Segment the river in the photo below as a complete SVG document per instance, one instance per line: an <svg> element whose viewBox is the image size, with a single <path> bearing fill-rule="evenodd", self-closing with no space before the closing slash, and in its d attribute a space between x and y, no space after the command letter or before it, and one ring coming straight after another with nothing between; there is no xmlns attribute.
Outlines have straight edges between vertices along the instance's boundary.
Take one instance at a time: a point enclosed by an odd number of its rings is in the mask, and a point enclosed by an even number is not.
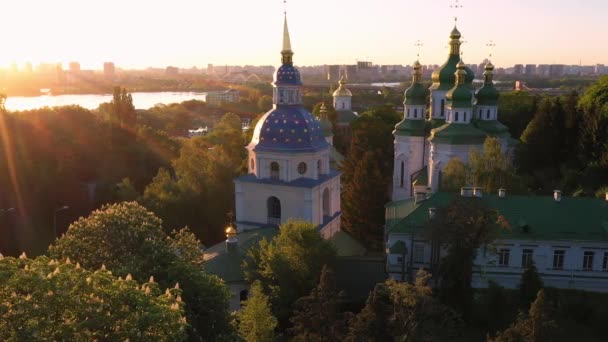
<svg viewBox="0 0 608 342"><path fill-rule="evenodd" d="M55 96L47 95L35 96L31 97L19 96L8 97L5 105L7 110L12 111L30 110L47 106L49 107L69 105L77 105L89 109L95 109L102 103L109 102L113 99L111 94L74 94L70 95L61 95ZM203 101L205 93L201 92L132 92L134 108L141 109L147 109L157 104L179 103L185 101L194 99Z"/></svg>

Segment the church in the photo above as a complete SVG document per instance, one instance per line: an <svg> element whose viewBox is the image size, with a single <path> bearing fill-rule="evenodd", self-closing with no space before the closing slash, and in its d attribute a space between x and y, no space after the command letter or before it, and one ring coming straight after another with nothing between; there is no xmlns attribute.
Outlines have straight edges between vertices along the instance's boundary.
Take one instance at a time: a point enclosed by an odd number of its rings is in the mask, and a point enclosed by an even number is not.
<svg viewBox="0 0 608 342"><path fill-rule="evenodd" d="M460 194L444 193L440 191L442 171L450 160L456 158L466 164L473 149L481 150L486 137L495 137L500 141L503 153L511 153L514 141L510 136L507 128L498 121L498 93L493 84L493 66L490 61L485 65L483 85L475 92L472 83L474 76L471 70L465 66L460 56L461 34L455 27L450 35L450 52L447 61L432 74L432 86L427 90L421 83L421 63L415 62L412 84L405 92L403 120L396 125L394 132L394 160L392 201L386 204L385 226L386 272L390 278L403 281L413 281L417 269L435 270L446 251L431 241L425 233L425 228L438 208L445 207L458 196L469 197L496 211L507 223L491 246L483 246L478 249L473 263L472 288L486 288L492 282L511 289L518 288L522 273L533 263L546 286L602 292L608 291L608 192L605 200L594 198L563 198L560 190L555 190L553 196L521 196L508 194L507 189L501 189L495 194L484 194L481 188L462 187ZM430 113L426 113L428 97Z"/></svg>
<svg viewBox="0 0 608 342"><path fill-rule="evenodd" d="M405 92L403 120L397 124L393 133L395 138L393 182L392 191L392 200L396 201L413 197L416 193L421 196L438 191L443 169L453 157L466 164L471 150L476 149L480 150L487 136L497 137L501 143L503 152L509 153L514 141L510 136L508 128L498 121L498 103L499 93L493 84L493 73L494 67L489 61L485 67L483 85L476 93L473 86L474 72L462 62L460 50L462 36L455 26L449 37L450 50L447 61L432 73L432 86L427 90L422 83L422 67L419 61L415 61L412 84ZM429 109L431 113L427 113L427 98L430 98Z"/></svg>
<svg viewBox="0 0 608 342"><path fill-rule="evenodd" d="M300 219L308 221L319 227L319 232L326 238L330 237L338 231L340 226L340 173L331 167L330 158L332 151L331 123L325 117L322 123L302 106L302 84L300 73L293 63L293 56L286 18L285 16L281 65L275 72L273 86L273 108L262 116L255 127L252 139L247 147L248 155L248 174L235 179L236 222L240 232L270 226L277 226L289 219Z"/></svg>

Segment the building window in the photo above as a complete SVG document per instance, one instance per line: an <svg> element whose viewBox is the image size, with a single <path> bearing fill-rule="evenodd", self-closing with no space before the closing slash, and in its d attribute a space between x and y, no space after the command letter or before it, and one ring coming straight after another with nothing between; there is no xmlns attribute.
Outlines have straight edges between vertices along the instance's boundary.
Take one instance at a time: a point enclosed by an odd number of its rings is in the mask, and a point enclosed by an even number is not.
<svg viewBox="0 0 608 342"><path fill-rule="evenodd" d="M270 178L276 180L280 179L279 178L279 174L280 168L278 163L276 162L272 162L270 166L271 171Z"/></svg>
<svg viewBox="0 0 608 342"><path fill-rule="evenodd" d="M440 115L442 117L444 117L444 113L445 101L444 99L441 100Z"/></svg>
<svg viewBox="0 0 608 342"><path fill-rule="evenodd" d="M282 103L280 104L284 103L284 92L283 90L279 90L279 103Z"/></svg>
<svg viewBox="0 0 608 342"><path fill-rule="evenodd" d="M424 245L416 245L415 244L414 249L413 261L419 263L423 263L424 261Z"/></svg>
<svg viewBox="0 0 608 342"><path fill-rule="evenodd" d="M553 264L553 269L558 270L562 270L563 268L565 252L564 250L556 250L554 251Z"/></svg>
<svg viewBox="0 0 608 342"><path fill-rule="evenodd" d="M604 271L608 271L608 252L604 252L603 263L602 270Z"/></svg>
<svg viewBox="0 0 608 342"><path fill-rule="evenodd" d="M584 252L583 261L583 270L586 271L591 271L593 268L594 251L586 251Z"/></svg>
<svg viewBox="0 0 608 342"><path fill-rule="evenodd" d="M522 256L522 262L521 264L522 268L526 268L531 266L533 262L533 250L531 249L523 249Z"/></svg>
<svg viewBox="0 0 608 342"><path fill-rule="evenodd" d="M480 109L479 112L479 118L483 117L482 116L482 109Z"/></svg>
<svg viewBox="0 0 608 342"><path fill-rule="evenodd" d="M306 173L307 167L306 163L302 162L301 161L298 165L298 172L300 175L304 175Z"/></svg>
<svg viewBox="0 0 608 342"><path fill-rule="evenodd" d="M400 164L400 187L403 188L404 186L404 164L403 160Z"/></svg>
<svg viewBox="0 0 608 342"><path fill-rule="evenodd" d="M410 110L408 107L407 112L407 116L409 119L410 115Z"/></svg>
<svg viewBox="0 0 608 342"><path fill-rule="evenodd" d="M403 262L403 258L402 256L398 256L397 259L397 264L402 264Z"/></svg>
<svg viewBox="0 0 608 342"><path fill-rule="evenodd" d="M414 109L414 118L417 118L417 109Z"/></svg>
<svg viewBox="0 0 608 342"><path fill-rule="evenodd" d="M458 122L457 121L459 120L459 113L457 112L455 112L454 121Z"/></svg>
<svg viewBox="0 0 608 342"><path fill-rule="evenodd" d="M267 209L268 223L274 225L279 225L281 222L281 204L279 199L273 196L268 198L267 203Z"/></svg>
<svg viewBox="0 0 608 342"><path fill-rule="evenodd" d="M486 113L486 118L489 119L490 117L490 110L488 109Z"/></svg>
<svg viewBox="0 0 608 342"><path fill-rule="evenodd" d="M462 114L464 115L463 121L466 122L467 120L467 113L466 112Z"/></svg>
<svg viewBox="0 0 608 342"><path fill-rule="evenodd" d="M345 109L345 104L346 103L342 102L342 109Z"/></svg>
<svg viewBox="0 0 608 342"><path fill-rule="evenodd" d="M509 266L510 249L503 248L498 251L498 265L501 266Z"/></svg>

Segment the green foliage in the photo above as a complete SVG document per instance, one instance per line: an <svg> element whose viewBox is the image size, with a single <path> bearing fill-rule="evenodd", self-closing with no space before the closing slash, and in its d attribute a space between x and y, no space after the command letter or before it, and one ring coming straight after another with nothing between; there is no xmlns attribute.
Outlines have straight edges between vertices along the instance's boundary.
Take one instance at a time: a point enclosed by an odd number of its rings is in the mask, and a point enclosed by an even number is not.
<svg viewBox="0 0 608 342"><path fill-rule="evenodd" d="M45 257L40 257L33 260L22 257L18 259L8 258L0 259L0 339L6 341L52 340L60 341L73 340L77 341L110 340L153 341L186 340L186 321L184 316L184 305L180 297L181 291L177 289L168 290L163 294L159 286L153 279L141 284L134 280L128 275L125 279L117 278L103 268L96 271L89 271L67 259L59 261Z"/></svg>
<svg viewBox="0 0 608 342"><path fill-rule="evenodd" d="M110 120L111 124L119 124L121 128L125 129L134 127L136 122L136 114L132 99L132 95L124 88L119 87L115 87L113 93L113 99L110 103Z"/></svg>
<svg viewBox="0 0 608 342"><path fill-rule="evenodd" d="M121 182L116 185L114 192L113 197L116 202L133 201L138 200L139 194L136 189L134 185L129 178L123 178Z"/></svg>
<svg viewBox="0 0 608 342"><path fill-rule="evenodd" d="M181 229L172 231L171 237L166 238L167 242L175 254L185 261L194 265L201 266L203 262L203 254L202 250L203 246L193 233L186 227Z"/></svg>
<svg viewBox="0 0 608 342"><path fill-rule="evenodd" d="M343 190L342 211L342 228L366 243L373 249L380 249L383 237L384 211L383 205L389 200L388 190L392 178L393 162L393 138L391 133L394 127L394 109L382 107L359 118L351 124L352 132L352 138L350 150L341 166Z"/></svg>
<svg viewBox="0 0 608 342"><path fill-rule="evenodd" d="M519 138L528 124L533 118L538 106L539 96L520 91L508 93L501 93L498 104L500 121L508 127L512 137Z"/></svg>
<svg viewBox="0 0 608 342"><path fill-rule="evenodd" d="M274 341L274 331L278 324L277 319L273 316L268 296L265 295L260 281L255 281L251 287L248 299L242 303L243 307L237 312L238 324L238 332L242 339L248 342L267 342Z"/></svg>
<svg viewBox="0 0 608 342"><path fill-rule="evenodd" d="M393 340L406 341L441 341L452 340L459 335L462 328L462 321L457 313L442 304L432 296L432 289L426 285L431 275L421 269L417 274L415 284L401 283L390 279L383 284L378 284L370 295L364 308L352 321L348 341L389 341Z"/></svg>
<svg viewBox="0 0 608 342"><path fill-rule="evenodd" d="M448 162L443 170L442 169L441 186L440 184L441 191L448 192L459 192L461 187L468 185L467 182L467 174L468 172L467 167L460 159L456 158L452 158Z"/></svg>
<svg viewBox="0 0 608 342"><path fill-rule="evenodd" d="M468 318L472 310L473 294L471 286L473 261L475 257L476 250L480 247L491 243L496 237L500 228L500 218L495 210L489 209L478 198L470 197L457 197L446 207L436 208L435 218L430 220L426 229L428 239L437 243L447 251L447 255L441 259L438 272L439 278L439 296L443 302L462 312L464 317Z"/></svg>
<svg viewBox="0 0 608 342"><path fill-rule="evenodd" d="M513 325L497 336L496 342L528 341L535 342L549 341L555 334L556 323L551 316L551 309L550 305L546 300L544 290L541 289L538 293L535 300L531 305L528 316L520 315L517 320Z"/></svg>
<svg viewBox="0 0 608 342"><path fill-rule="evenodd" d="M340 295L337 290L335 277L333 271L326 266L324 266L320 277L319 284L313 289L309 295L298 299L295 304L294 314L290 319L293 326L288 332L293 336L292 341L319 341L323 342L336 341L343 341L348 331L348 322L352 317L352 312L340 312Z"/></svg>
<svg viewBox="0 0 608 342"><path fill-rule="evenodd" d="M482 187L485 192L490 193L495 193L501 188L506 188L513 192L522 192L517 189L519 184L514 171L510 157L504 152L498 139L493 137L488 137L484 142L482 153L476 150L472 150L469 157L469 161L472 183L477 186Z"/></svg>
<svg viewBox="0 0 608 342"><path fill-rule="evenodd" d="M289 221L281 225L279 233L269 242L263 239L258 246L250 248L242 267L247 281L252 282L259 279L265 293L269 294L275 316L283 323L289 316L296 299L309 293L317 283L323 266L332 264L336 253L331 243L323 239L311 223L299 221Z"/></svg>
<svg viewBox="0 0 608 342"><path fill-rule="evenodd" d="M125 276L130 273L135 280L144 281L153 275L162 289L171 288L177 283L181 285L186 306L186 312L190 326L189 333L191 338L216 339L229 333L227 305L230 295L228 290L221 280L216 277L205 274L197 263L192 246L192 235L186 231L178 232L173 239L167 237L163 230L159 219L135 202L125 202L120 204L106 205L100 210L94 211L89 217L80 219L72 224L65 235L49 248L50 255L58 259L69 258L80 263L85 268L96 269L104 265L116 275Z"/></svg>

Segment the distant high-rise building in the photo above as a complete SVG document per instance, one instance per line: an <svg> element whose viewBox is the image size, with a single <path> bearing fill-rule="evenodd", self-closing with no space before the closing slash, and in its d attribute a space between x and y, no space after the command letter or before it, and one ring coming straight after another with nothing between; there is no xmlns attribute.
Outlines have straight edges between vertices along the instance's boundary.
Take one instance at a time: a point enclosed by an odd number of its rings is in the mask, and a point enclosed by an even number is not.
<svg viewBox="0 0 608 342"><path fill-rule="evenodd" d="M594 73L598 75L602 75L607 73L607 69L605 65L603 64L596 64L595 68Z"/></svg>
<svg viewBox="0 0 608 342"><path fill-rule="evenodd" d="M74 61L69 63L69 71L72 73L77 73L81 71L80 63Z"/></svg>
<svg viewBox="0 0 608 342"><path fill-rule="evenodd" d="M165 71L166 75L177 75L179 73L179 69L177 67L169 66L167 66Z"/></svg>
<svg viewBox="0 0 608 342"><path fill-rule="evenodd" d="M534 64L527 64L525 67L525 74L530 76L535 75L536 75L536 65Z"/></svg>
<svg viewBox="0 0 608 342"><path fill-rule="evenodd" d="M515 66L514 64L513 73L515 75L522 75L524 72L524 66L521 64L516 64Z"/></svg>
<svg viewBox="0 0 608 342"><path fill-rule="evenodd" d="M113 62L105 62L103 66L104 73L104 77L107 79L113 79L115 75L115 66Z"/></svg>
<svg viewBox="0 0 608 342"><path fill-rule="evenodd" d="M564 75L565 71L565 66L560 64L553 64L549 66L549 76L554 77L556 77Z"/></svg>
<svg viewBox="0 0 608 342"><path fill-rule="evenodd" d="M537 68L537 74L542 77L547 77L549 76L549 72L550 66L546 64L539 64Z"/></svg>
<svg viewBox="0 0 608 342"><path fill-rule="evenodd" d="M209 63L207 66L207 74L211 75L214 74L214 68L213 64Z"/></svg>
<svg viewBox="0 0 608 342"><path fill-rule="evenodd" d="M327 77L329 82L330 80L333 84L335 82L333 81L340 79L340 72L341 66L339 65L327 65L326 67Z"/></svg>

